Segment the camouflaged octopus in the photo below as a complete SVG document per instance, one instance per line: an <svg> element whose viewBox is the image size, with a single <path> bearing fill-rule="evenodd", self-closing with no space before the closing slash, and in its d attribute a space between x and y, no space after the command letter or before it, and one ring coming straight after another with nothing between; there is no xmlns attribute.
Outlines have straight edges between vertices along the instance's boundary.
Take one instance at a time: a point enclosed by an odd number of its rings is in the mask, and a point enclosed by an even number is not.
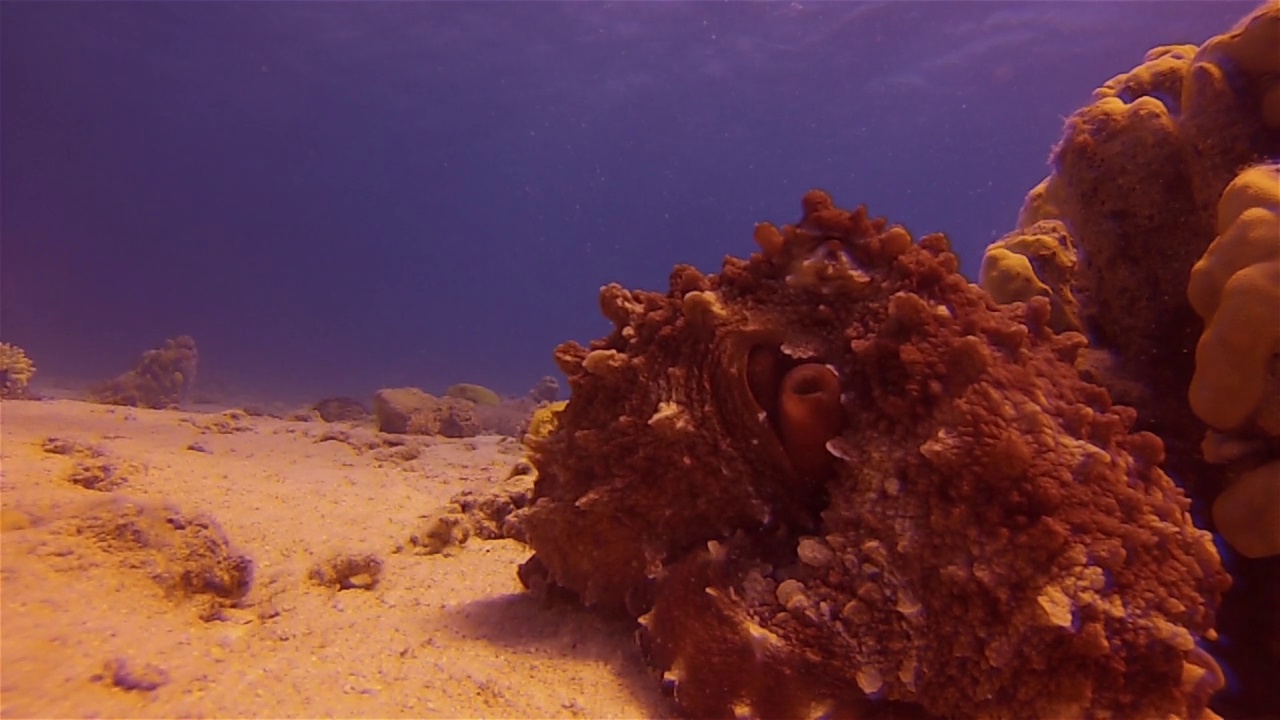
<svg viewBox="0 0 1280 720"><path fill-rule="evenodd" d="M588 347L566 342L555 353L573 391L555 432L532 449L539 476L524 526L535 554L519 571L530 589L571 593L586 605L637 618L639 644L684 713L696 717L941 717L946 718L1213 717L1206 699L1224 683L1221 671L1198 643L1212 637L1216 605L1229 582L1209 534L1192 526L1185 494L1160 469L1165 448L1154 434L1128 432L1136 416L1072 369L1084 336L1049 330L1050 303L1041 298L1002 309L958 272L958 260L941 234L914 241L902 227L836 208L825 192L810 191L796 226L757 225L755 238L763 251L746 260L728 257L718 276L677 265L665 294L603 287L601 307L616 329Z"/></svg>

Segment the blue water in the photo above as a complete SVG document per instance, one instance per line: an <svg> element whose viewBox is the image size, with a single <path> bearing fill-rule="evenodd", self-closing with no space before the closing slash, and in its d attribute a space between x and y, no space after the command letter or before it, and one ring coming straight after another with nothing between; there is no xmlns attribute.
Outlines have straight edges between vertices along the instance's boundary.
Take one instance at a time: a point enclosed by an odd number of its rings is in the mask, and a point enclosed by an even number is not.
<svg viewBox="0 0 1280 720"><path fill-rule="evenodd" d="M948 232L971 277L985 245L1011 228L1024 193L1043 177L1063 119L1109 77L1132 68L1156 44L1197 43L1231 26L1253 3L1213 2L572 3L174 2L2 3L0 12L0 338L24 347L47 377L103 378L125 370L142 350L180 333L197 338L203 379L275 397L316 397L410 384L436 391L453 382L478 382L517 395L554 369L550 350L563 339L589 340L609 331L595 299L604 282L662 290L675 262L714 272L725 254L748 255L754 222L795 220L803 191L821 186L847 207L861 203L918 233Z"/></svg>

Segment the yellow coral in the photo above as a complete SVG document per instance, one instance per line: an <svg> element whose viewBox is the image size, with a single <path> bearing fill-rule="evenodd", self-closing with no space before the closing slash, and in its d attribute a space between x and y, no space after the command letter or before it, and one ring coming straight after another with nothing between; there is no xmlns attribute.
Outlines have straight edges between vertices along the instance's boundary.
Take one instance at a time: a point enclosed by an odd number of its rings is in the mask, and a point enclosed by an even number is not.
<svg viewBox="0 0 1280 720"><path fill-rule="evenodd" d="M466 383L461 383L450 386L444 394L448 397L468 400L478 405L496 406L501 404L501 398L493 391L481 385Z"/></svg>
<svg viewBox="0 0 1280 720"><path fill-rule="evenodd" d="M1257 107L1265 125L1271 128L1280 128L1280 54L1275 50L1280 44L1280 3L1270 0L1244 19L1231 32L1210 40L1202 52L1205 61L1218 65L1229 64L1251 78L1256 84L1255 91L1260 100Z"/></svg>
<svg viewBox="0 0 1280 720"><path fill-rule="evenodd" d="M558 401L541 406L535 410L530 420L528 429L525 437L526 441L547 438L557 427L557 414L567 406L568 401Z"/></svg>
<svg viewBox="0 0 1280 720"><path fill-rule="evenodd" d="M1079 307L1070 286L1076 274L1077 258L1073 243L1064 225L1056 220L1042 220L1008 234L990 245L985 252L980 270L979 284L999 303L1025 302L1036 296L1048 296L1053 306L1049 325L1057 331L1080 330Z"/></svg>
<svg viewBox="0 0 1280 720"><path fill-rule="evenodd" d="M1224 191L1218 207L1218 235L1192 270L1188 287L1189 302L1205 320L1205 328L1196 350L1196 368L1188 395L1194 412L1209 425L1225 430L1234 430L1256 415L1275 380L1275 355L1280 352L1280 164L1258 165L1241 173ZM1280 427L1267 427L1269 434L1280 435Z"/></svg>
<svg viewBox="0 0 1280 720"><path fill-rule="evenodd" d="M36 371L35 366L22 349L9 343L0 343L0 397L18 397L24 394L27 385Z"/></svg>
<svg viewBox="0 0 1280 720"><path fill-rule="evenodd" d="M1047 296L1049 292L1048 288L1036 275L1028 258L1002 247L992 247L985 252L980 269L980 285L999 303L1024 302L1035 296Z"/></svg>
<svg viewBox="0 0 1280 720"><path fill-rule="evenodd" d="M1206 320L1215 313L1220 302L1223 290L1231 276L1249 265L1280 257L1280 238L1276 235L1277 217L1280 212L1280 165L1257 165L1240 173L1224 191L1218 204L1217 225L1218 236L1192 269L1188 289L1188 297L1194 309Z"/></svg>
<svg viewBox="0 0 1280 720"><path fill-rule="evenodd" d="M1185 76L1199 49L1196 45L1182 44L1156 47L1147 52L1141 65L1128 72L1114 77L1093 93L1093 100L1098 100L1109 97L1117 97L1123 99L1127 97L1160 96L1173 112L1178 112L1181 92Z"/></svg>
<svg viewBox="0 0 1280 720"><path fill-rule="evenodd" d="M1020 210L1016 224L1018 228L1027 227L1037 222L1045 220L1058 220L1065 216L1061 208L1062 201L1063 183L1057 175L1050 175L1037 184L1026 196Z"/></svg>

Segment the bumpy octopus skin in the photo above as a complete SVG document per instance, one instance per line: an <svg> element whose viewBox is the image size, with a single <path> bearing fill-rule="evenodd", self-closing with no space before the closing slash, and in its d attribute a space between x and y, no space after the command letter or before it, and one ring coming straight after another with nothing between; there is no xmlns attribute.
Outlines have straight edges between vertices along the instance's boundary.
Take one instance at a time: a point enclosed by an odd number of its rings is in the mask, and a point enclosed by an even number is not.
<svg viewBox="0 0 1280 720"><path fill-rule="evenodd" d="M573 391L555 432L532 449L539 476L525 524L535 555L519 571L529 588L567 590L587 605L636 617L641 647L684 713L694 717L939 717L943 718L1208 717L1207 698L1224 683L1220 669L1198 644L1213 633L1214 609L1229 583L1209 534L1192 526L1185 495L1160 469L1165 448L1155 435L1129 432L1136 414L1078 376L1071 364L1086 342L1078 333L1054 334L1047 326L1051 306L1042 298L1003 309L958 273L958 262L941 234L913 241L903 228L837 208L823 192L810 191L797 225L756 227L761 254L726 260L719 275L677 266L666 294L604 287L600 302L615 331L587 347L569 341L555 352Z"/></svg>

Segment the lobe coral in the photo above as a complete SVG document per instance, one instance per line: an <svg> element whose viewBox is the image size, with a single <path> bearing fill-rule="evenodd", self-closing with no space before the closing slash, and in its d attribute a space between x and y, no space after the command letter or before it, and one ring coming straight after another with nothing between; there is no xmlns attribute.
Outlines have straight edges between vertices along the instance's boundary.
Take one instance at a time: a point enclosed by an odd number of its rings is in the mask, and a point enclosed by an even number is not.
<svg viewBox="0 0 1280 720"><path fill-rule="evenodd" d="M1003 307L962 276L944 235L913 239L903 228L836 205L816 189L805 195L797 224L756 226L759 252L746 259L728 257L717 275L678 265L664 293L603 287L599 302L614 331L586 346L567 341L554 353L573 393L549 435L532 443L538 478L523 523L534 555L518 572L531 590L567 594L594 608L635 619L642 651L683 713L693 717L908 717L912 718L1215 717L1206 704L1224 676L1201 645L1212 637L1218 601L1229 583L1210 534L1192 525L1188 499L1161 469L1166 448L1154 434L1133 431L1136 413L1078 374L1074 364L1087 343L1080 333L1052 331L1053 304L1044 296Z"/></svg>

